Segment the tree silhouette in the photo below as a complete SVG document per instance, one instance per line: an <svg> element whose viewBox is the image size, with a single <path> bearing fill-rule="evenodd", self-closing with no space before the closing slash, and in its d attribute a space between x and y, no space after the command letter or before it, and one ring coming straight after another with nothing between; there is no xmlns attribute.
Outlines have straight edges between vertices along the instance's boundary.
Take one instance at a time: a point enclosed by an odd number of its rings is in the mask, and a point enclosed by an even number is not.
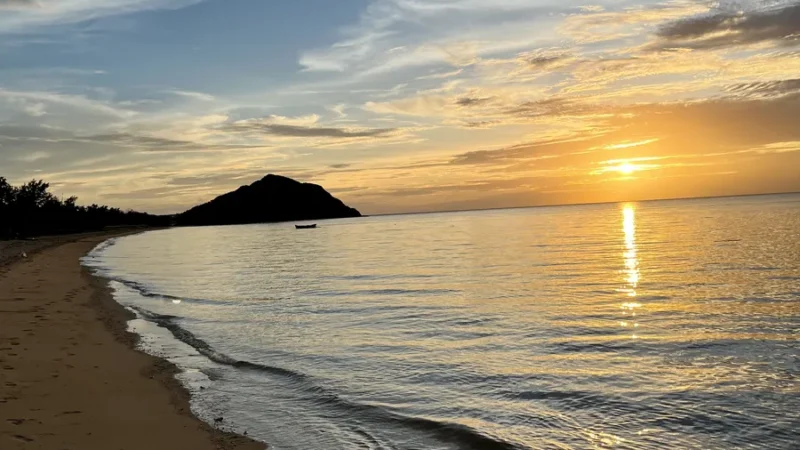
<svg viewBox="0 0 800 450"><path fill-rule="evenodd" d="M107 227L118 226L167 226L171 219L167 216L158 216L132 211L123 211L117 208L111 208L94 204L88 207L79 206L77 197L72 196L62 201L49 191L50 185L42 180L33 180L18 187L11 185L4 177L0 177L0 239L32 237L31 236L101 230Z"/></svg>

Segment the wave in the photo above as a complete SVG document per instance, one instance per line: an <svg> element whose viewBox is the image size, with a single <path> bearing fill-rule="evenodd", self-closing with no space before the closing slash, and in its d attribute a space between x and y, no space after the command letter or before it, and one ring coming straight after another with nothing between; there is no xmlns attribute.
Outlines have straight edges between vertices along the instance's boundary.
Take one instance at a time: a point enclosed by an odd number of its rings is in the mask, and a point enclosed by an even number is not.
<svg viewBox="0 0 800 450"><path fill-rule="evenodd" d="M104 241L99 244L94 248L90 251L88 255L93 257L106 250L117 243L119 239L118 237L114 238L111 238Z"/></svg>
<svg viewBox="0 0 800 450"><path fill-rule="evenodd" d="M174 316L157 314L137 306L128 306L140 317L170 331L175 338L197 350L200 354L217 363L244 370L252 370L283 378L293 383L299 388L309 394L317 405L337 409L351 417L356 416L365 421L378 421L385 425L407 428L417 432L422 431L438 441L456 445L459 449L470 450L518 450L524 447L484 434L466 425L427 418L404 415L379 406L361 403L349 400L325 387L315 384L313 378L306 374L289 369L243 360L239 360L215 349L208 343L177 323L178 317Z"/></svg>
<svg viewBox="0 0 800 450"><path fill-rule="evenodd" d="M180 326L175 322L176 316L164 315L157 314L140 307L129 305L128 307L134 310L140 317L168 330L179 340L192 347L204 356L217 363L240 368L258 370L299 380L303 380L308 377L303 374L289 370L250 362L237 360L215 350L206 342L188 330Z"/></svg>
<svg viewBox="0 0 800 450"><path fill-rule="evenodd" d="M226 304L231 303L226 301L218 300L178 296L156 292L141 283L129 280L108 274L103 276L109 280L117 282L135 291L143 297L170 301L177 301L189 303L214 304Z"/></svg>
<svg viewBox="0 0 800 450"><path fill-rule="evenodd" d="M233 303L229 301L203 298L178 296L157 292L142 283L130 280L114 275L108 270L103 267L97 266L92 266L96 274L111 281L117 282L135 291L143 297L170 301L177 301L189 303L193 303L223 305ZM414 290L392 289L384 289L382 290L342 291L309 291L304 293L323 297L328 296L352 296L361 294L376 295L441 295L454 292L442 289L424 289ZM383 305L380 309L388 311L394 309L406 309L409 307L403 306L398 306L394 308Z"/></svg>
<svg viewBox="0 0 800 450"><path fill-rule="evenodd" d="M566 341L564 342L556 342L551 345L553 353L570 353L574 352L581 353L588 353L597 352L601 353L618 352L624 350L630 350L634 348L630 343L617 341L606 343L584 342L572 342Z"/></svg>
<svg viewBox="0 0 800 450"><path fill-rule="evenodd" d="M458 291L447 289L374 289L352 290L325 290L315 289L306 291L303 294L327 297L352 296L362 295L381 296L391 296L406 295L410 296L429 295L444 295L458 293Z"/></svg>

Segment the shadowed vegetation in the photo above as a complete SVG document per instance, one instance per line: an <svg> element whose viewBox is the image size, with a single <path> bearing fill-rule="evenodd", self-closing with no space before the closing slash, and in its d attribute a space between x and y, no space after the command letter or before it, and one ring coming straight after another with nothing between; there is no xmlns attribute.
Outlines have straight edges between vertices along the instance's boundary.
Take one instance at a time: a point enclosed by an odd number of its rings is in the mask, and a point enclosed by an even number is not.
<svg viewBox="0 0 800 450"><path fill-rule="evenodd" d="M33 180L18 187L10 185L5 178L0 177L0 239L22 238L45 235L84 232L101 230L108 227L123 226L168 226L171 220L170 216L157 216L134 211L123 211L118 208L97 205L81 206L77 204L77 197L60 199L49 191L50 184L40 180Z"/></svg>

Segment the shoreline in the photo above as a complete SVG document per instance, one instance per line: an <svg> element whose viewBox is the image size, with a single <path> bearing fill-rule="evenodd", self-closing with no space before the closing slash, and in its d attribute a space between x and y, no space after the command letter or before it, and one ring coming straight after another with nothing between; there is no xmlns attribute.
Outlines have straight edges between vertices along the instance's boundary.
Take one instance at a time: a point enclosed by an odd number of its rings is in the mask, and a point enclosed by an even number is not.
<svg viewBox="0 0 800 450"><path fill-rule="evenodd" d="M0 400L0 448L11 450L37 448L96 450L113 449L263 450L267 445L214 427L191 414L189 393L174 376L179 370L174 364L136 349L139 336L127 330L127 322L135 316L114 300L108 280L94 275L79 263L81 258L105 240L143 231L139 229L57 237L0 246ZM19 253L23 251L29 252L25 259Z"/></svg>

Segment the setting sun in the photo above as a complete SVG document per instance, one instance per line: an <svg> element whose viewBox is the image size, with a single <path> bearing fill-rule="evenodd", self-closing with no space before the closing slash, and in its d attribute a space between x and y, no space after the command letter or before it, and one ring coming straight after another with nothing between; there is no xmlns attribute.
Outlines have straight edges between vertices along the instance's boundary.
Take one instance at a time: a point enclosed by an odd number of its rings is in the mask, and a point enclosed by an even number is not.
<svg viewBox="0 0 800 450"><path fill-rule="evenodd" d="M594 174L613 173L618 173L624 175L630 175L638 171L649 169L651 167L636 164L626 161L613 160L604 162L605 167L592 173Z"/></svg>
<svg viewBox="0 0 800 450"><path fill-rule="evenodd" d="M610 173L614 173L624 175L631 175L636 172L655 170L664 167L660 164L642 163L643 162L649 162L661 160L667 158L662 156L649 156L626 159L615 159L603 161L599 163L603 167L590 173L594 175L598 175Z"/></svg>
<svg viewBox="0 0 800 450"><path fill-rule="evenodd" d="M613 168L613 169L621 173L626 175L631 174L637 170L637 167L634 165L627 162Z"/></svg>

